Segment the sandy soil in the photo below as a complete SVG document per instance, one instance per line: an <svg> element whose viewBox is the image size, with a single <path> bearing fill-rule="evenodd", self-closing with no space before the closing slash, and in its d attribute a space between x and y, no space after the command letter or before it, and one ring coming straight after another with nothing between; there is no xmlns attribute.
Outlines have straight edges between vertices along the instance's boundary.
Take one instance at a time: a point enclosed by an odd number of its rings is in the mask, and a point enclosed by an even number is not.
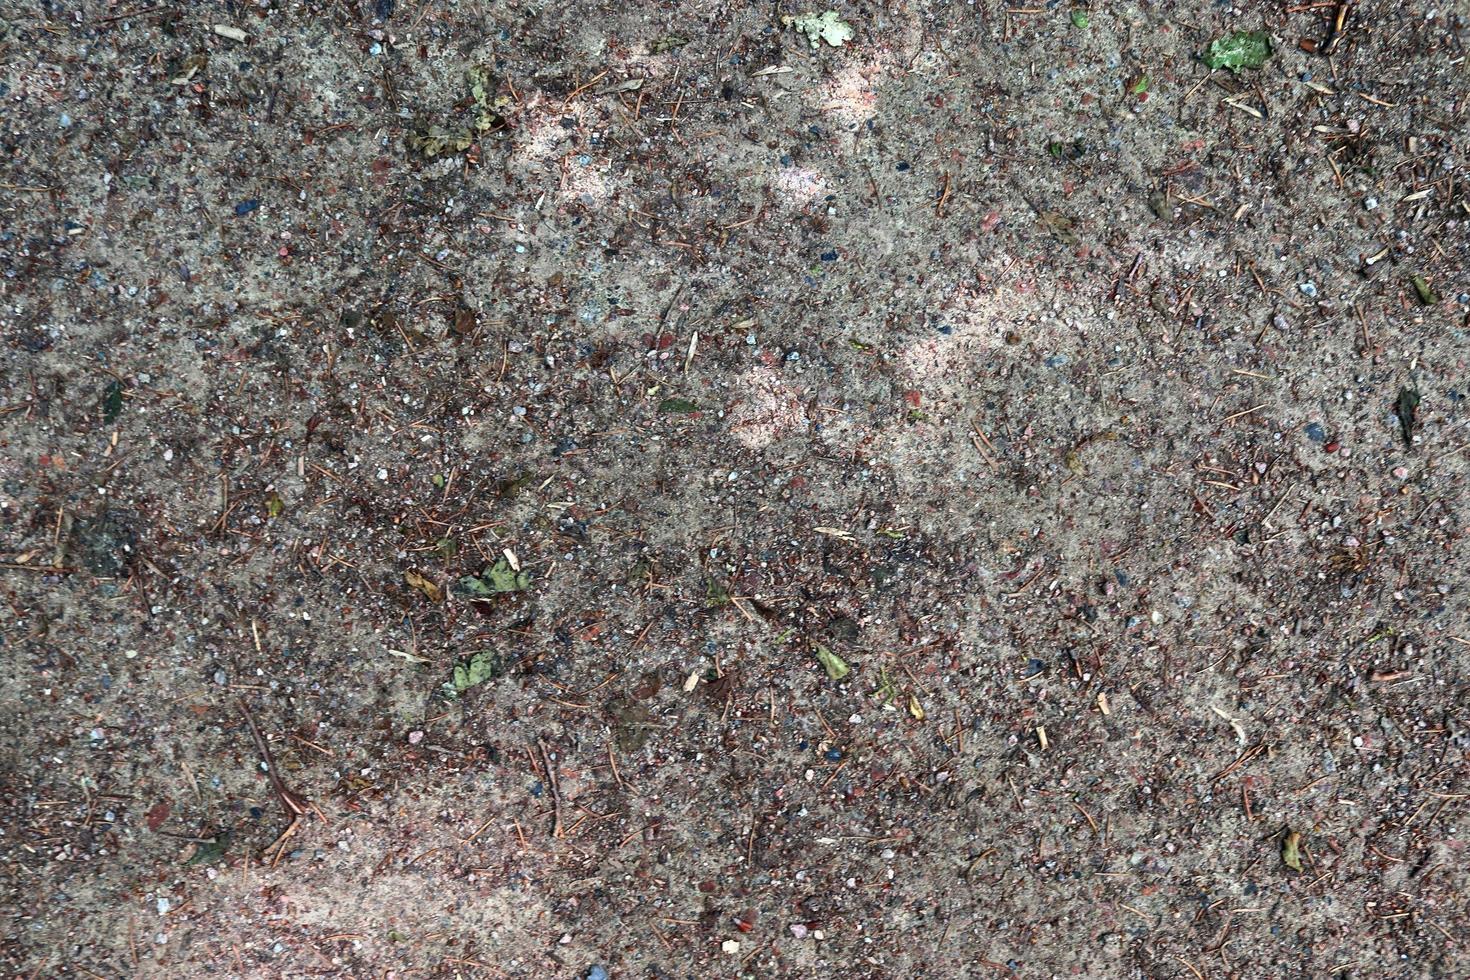
<svg viewBox="0 0 1470 980"><path fill-rule="evenodd" d="M1152 979L1470 976L1466 854L1470 678L1465 535L1470 327L1469 9L1463 4L876 4L260 2L0 6L0 611L0 964L14 977L1147 977ZM1273 50L1260 68L1210 70L1201 56L1232 31L1267 31ZM816 44L783 17L832 9L852 38Z"/></svg>

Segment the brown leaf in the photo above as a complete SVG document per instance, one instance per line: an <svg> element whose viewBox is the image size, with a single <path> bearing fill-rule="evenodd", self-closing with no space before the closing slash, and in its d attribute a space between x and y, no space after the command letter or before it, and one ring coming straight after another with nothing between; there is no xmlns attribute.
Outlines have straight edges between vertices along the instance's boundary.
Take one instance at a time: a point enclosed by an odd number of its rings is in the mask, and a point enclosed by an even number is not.
<svg viewBox="0 0 1470 980"><path fill-rule="evenodd" d="M478 319L474 310L462 306L456 311L453 322L453 330L457 335L466 336L474 332L478 324Z"/></svg>
<svg viewBox="0 0 1470 980"><path fill-rule="evenodd" d="M160 801L150 808L145 815L145 822L148 829L153 832L157 832L167 820L171 812L170 804L166 801Z"/></svg>
<svg viewBox="0 0 1470 980"><path fill-rule="evenodd" d="M443 599L443 591L441 587L431 580L414 571L410 570L403 573L406 584L418 590L433 603L440 603Z"/></svg>

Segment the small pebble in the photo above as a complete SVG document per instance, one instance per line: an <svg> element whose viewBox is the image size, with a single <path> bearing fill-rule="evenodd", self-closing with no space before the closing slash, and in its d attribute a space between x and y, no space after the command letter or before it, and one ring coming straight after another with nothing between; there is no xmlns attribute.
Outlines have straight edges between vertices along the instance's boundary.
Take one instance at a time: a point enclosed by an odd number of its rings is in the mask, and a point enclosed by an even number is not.
<svg viewBox="0 0 1470 980"><path fill-rule="evenodd" d="M586 976L585 980L609 980L609 974L606 968L601 965L594 965L589 970Z"/></svg>
<svg viewBox="0 0 1470 980"><path fill-rule="evenodd" d="M1316 298L1318 295L1318 290L1314 283L1310 282L1304 282L1299 284L1299 290L1309 298Z"/></svg>

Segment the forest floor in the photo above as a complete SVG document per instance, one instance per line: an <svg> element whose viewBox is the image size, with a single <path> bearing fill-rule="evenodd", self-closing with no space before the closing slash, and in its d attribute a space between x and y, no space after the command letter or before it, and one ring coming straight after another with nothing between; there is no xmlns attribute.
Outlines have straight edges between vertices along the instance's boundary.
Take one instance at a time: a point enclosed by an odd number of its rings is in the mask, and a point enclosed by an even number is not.
<svg viewBox="0 0 1470 980"><path fill-rule="evenodd" d="M1470 14L1463 3L835 3L256 2L0 6L0 655L0 966L20 977L1025 978L1465 977L1470 974L1470 618L1469 514Z"/></svg>

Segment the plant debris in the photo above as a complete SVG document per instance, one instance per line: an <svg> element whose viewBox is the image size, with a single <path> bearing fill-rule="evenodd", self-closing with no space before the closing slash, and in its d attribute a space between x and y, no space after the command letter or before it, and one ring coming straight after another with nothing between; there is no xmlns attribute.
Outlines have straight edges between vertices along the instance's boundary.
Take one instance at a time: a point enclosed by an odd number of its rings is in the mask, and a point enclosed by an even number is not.
<svg viewBox="0 0 1470 980"><path fill-rule="evenodd" d="M479 651L454 666L452 678L453 687L456 693L461 693L473 687L502 676L502 664L499 655L489 651Z"/></svg>
<svg viewBox="0 0 1470 980"><path fill-rule="evenodd" d="M1204 63L1212 69L1226 68L1235 73L1244 68L1259 69L1272 52L1270 35L1264 31L1237 31L1213 41L1203 56Z"/></svg>
<svg viewBox="0 0 1470 980"><path fill-rule="evenodd" d="M1440 297L1434 291L1422 275L1416 274L1412 276L1412 284L1420 305L1431 306L1436 304L1440 301Z"/></svg>
<svg viewBox="0 0 1470 980"><path fill-rule="evenodd" d="M430 579L413 570L408 570L403 574L406 584L422 593L428 600L434 603L442 602L444 597L442 588Z"/></svg>
<svg viewBox="0 0 1470 980"><path fill-rule="evenodd" d="M650 46L650 53L657 55L675 51L689 44L689 38L670 33L657 39Z"/></svg>
<svg viewBox="0 0 1470 980"><path fill-rule="evenodd" d="M461 594L475 598L489 598L500 594L524 590L530 585L531 577L527 571L514 569L508 558L502 557L490 566L486 566L479 576L467 575L460 578L454 587Z"/></svg>
<svg viewBox="0 0 1470 980"><path fill-rule="evenodd" d="M1395 413L1399 421L1401 434L1406 445L1413 446L1413 432L1416 422L1417 410L1421 401L1419 390L1406 387L1402 387L1399 392L1395 404Z"/></svg>
<svg viewBox="0 0 1470 980"><path fill-rule="evenodd" d="M839 47L852 40L855 35L853 28L839 17L838 12L830 10L820 14L810 12L797 15L783 15L781 20L784 25L794 28L808 37L810 45L813 49L818 48L822 41L833 47Z"/></svg>
<svg viewBox="0 0 1470 980"><path fill-rule="evenodd" d="M851 667L839 656L822 644L816 644L814 650L815 656L824 668L829 678L834 681L840 681L851 673Z"/></svg>
<svg viewBox="0 0 1470 980"><path fill-rule="evenodd" d="M415 131L408 138L409 147L430 158L443 154L465 152L485 136L504 130L507 124L502 114L511 104L509 97L496 94L497 85L488 65L480 64L467 69L466 77L473 105L471 123L466 126L451 126L432 124Z"/></svg>
<svg viewBox="0 0 1470 980"><path fill-rule="evenodd" d="M1298 872L1303 871L1300 847L1302 840L1302 834L1288 829L1282 841L1281 848L1281 859L1286 866Z"/></svg>
<svg viewBox="0 0 1470 980"><path fill-rule="evenodd" d="M658 407L659 412L670 414L689 414L699 411L695 402L686 399L677 397L669 397L661 401Z"/></svg>
<svg viewBox="0 0 1470 980"><path fill-rule="evenodd" d="M106 387L102 403L103 411L103 420L105 424L110 424L116 421L121 413L123 405L123 387L120 381L114 380Z"/></svg>

